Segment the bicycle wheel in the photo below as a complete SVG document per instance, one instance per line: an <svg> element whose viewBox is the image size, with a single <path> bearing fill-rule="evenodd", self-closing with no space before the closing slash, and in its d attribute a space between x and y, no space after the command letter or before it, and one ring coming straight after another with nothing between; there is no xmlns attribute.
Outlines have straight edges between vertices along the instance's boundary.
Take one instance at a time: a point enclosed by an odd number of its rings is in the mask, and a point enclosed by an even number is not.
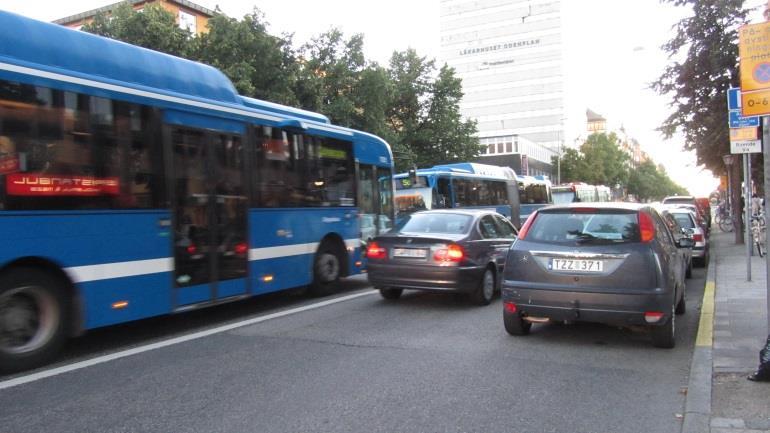
<svg viewBox="0 0 770 433"><path fill-rule="evenodd" d="M728 218L721 218L718 223L720 230L724 232L731 232L734 230L734 226L732 220Z"/></svg>

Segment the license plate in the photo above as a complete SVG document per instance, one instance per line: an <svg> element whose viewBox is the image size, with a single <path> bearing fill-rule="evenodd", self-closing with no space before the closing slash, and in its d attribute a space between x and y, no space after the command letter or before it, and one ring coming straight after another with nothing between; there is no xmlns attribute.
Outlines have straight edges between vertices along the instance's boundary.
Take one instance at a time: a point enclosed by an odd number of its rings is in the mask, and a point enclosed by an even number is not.
<svg viewBox="0 0 770 433"><path fill-rule="evenodd" d="M552 259L549 265L549 269L559 271L593 272L602 272L604 267L604 262L600 260L565 259Z"/></svg>
<svg viewBox="0 0 770 433"><path fill-rule="evenodd" d="M420 258L425 258L427 255L427 250L423 249L405 248L393 248L393 257Z"/></svg>

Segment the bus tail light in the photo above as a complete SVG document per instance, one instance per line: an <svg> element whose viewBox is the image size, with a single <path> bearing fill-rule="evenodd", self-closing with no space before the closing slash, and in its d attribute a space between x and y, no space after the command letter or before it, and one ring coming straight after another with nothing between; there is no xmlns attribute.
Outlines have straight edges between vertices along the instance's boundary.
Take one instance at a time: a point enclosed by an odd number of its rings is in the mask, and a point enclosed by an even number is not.
<svg viewBox="0 0 770 433"><path fill-rule="evenodd" d="M385 248L381 247L375 242L371 242L368 247L366 253L366 257L370 259L385 259L387 254Z"/></svg>
<svg viewBox="0 0 770 433"><path fill-rule="evenodd" d="M530 228L534 221L537 216L537 211L536 211L531 214L530 215L520 230L519 229L518 239L523 240L524 240Z"/></svg>
<svg viewBox="0 0 770 433"><path fill-rule="evenodd" d="M446 248L442 248L435 251L434 256L434 260L441 262L459 262L463 260L465 256L465 253L461 246L456 244L449 244Z"/></svg>
<svg viewBox="0 0 770 433"><path fill-rule="evenodd" d="M234 248L235 253L240 254L244 254L248 252L248 246L245 242L241 242L237 244L236 244Z"/></svg>
<svg viewBox="0 0 770 433"><path fill-rule="evenodd" d="M641 241L644 243L649 243L654 239L655 235L655 229L653 220L651 216L647 213L641 210L638 214L639 225Z"/></svg>

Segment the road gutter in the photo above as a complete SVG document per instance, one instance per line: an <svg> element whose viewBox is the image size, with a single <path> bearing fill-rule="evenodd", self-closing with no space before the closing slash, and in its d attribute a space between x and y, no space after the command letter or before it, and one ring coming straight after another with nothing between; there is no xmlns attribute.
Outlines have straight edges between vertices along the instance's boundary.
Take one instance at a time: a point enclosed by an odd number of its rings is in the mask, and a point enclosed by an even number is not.
<svg viewBox="0 0 770 433"><path fill-rule="evenodd" d="M710 431L713 366L713 323L715 306L714 301L716 285L716 255L712 255L708 269L700 316L699 325L691 365L685 404L684 418L681 433L702 433Z"/></svg>

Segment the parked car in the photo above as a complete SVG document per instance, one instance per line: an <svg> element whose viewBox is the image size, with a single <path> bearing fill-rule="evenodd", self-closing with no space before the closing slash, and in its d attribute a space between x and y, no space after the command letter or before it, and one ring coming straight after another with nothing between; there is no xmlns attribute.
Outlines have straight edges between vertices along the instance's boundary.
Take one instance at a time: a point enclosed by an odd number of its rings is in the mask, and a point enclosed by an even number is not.
<svg viewBox="0 0 770 433"><path fill-rule="evenodd" d="M654 346L670 348L675 345L675 314L685 313L685 280L686 266L679 248L692 248L692 239L685 237L675 240L658 211L647 205L628 203L576 204L543 208L528 219L508 253L502 287L505 330L512 335L529 334L533 322L542 323L550 321L578 321L597 322L621 326L642 325L650 329Z"/></svg>
<svg viewBox="0 0 770 433"><path fill-rule="evenodd" d="M499 288L499 282L505 262L506 253L516 236L516 230L507 218L491 210L452 209L423 211L408 215L389 232L375 238L367 247L367 273L369 281L387 299L396 299L400 297L404 289L467 293L476 304L488 305Z"/></svg>
<svg viewBox="0 0 770 433"><path fill-rule="evenodd" d="M701 267L705 267L708 262L709 256L709 251L706 233L696 222L696 216L691 210L680 208L670 209L670 213L674 216L681 227L691 232L694 243L692 251L693 262L695 266Z"/></svg>
<svg viewBox="0 0 770 433"><path fill-rule="evenodd" d="M690 238L693 242L694 247L694 240L692 232L684 228L679 222L673 212L677 211L684 212L692 212L676 207L670 208L665 205L662 205L665 207L657 209L667 226L676 244L678 244L680 239L684 237ZM686 271L685 278L691 278L692 276L693 260L693 248L678 248L686 265Z"/></svg>
<svg viewBox="0 0 770 433"><path fill-rule="evenodd" d="M662 202L663 204L674 205L687 205L695 207L695 212L698 219L698 223L703 227L706 232L710 232L711 222L711 217L710 206L706 207L701 201L692 196L671 196L663 198Z"/></svg>

